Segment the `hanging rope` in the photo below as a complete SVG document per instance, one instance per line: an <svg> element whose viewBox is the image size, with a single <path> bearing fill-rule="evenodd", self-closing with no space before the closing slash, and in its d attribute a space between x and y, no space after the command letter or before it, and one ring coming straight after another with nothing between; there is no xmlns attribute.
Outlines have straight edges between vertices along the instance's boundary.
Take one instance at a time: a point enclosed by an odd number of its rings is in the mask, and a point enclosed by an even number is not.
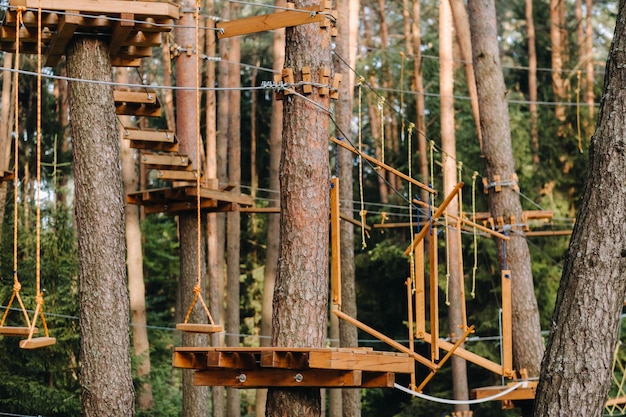
<svg viewBox="0 0 626 417"><path fill-rule="evenodd" d="M475 226L473 228L473 246L474 264L472 270L472 284L471 295L474 300L475 297L476 279L476 275L478 267L478 259L477 236L477 230ZM478 172L474 171L472 178L472 209L473 221L476 222L476 180L478 176Z"/></svg>
<svg viewBox="0 0 626 417"><path fill-rule="evenodd" d="M435 142L431 140L429 143L429 147L430 167L430 186L431 188L435 188L434 183L434 158L435 146ZM435 202L435 195L431 194L432 198L432 203L434 206Z"/></svg>
<svg viewBox="0 0 626 417"><path fill-rule="evenodd" d="M412 191L412 184L409 180L408 185L409 216L411 248L414 246L414 235ZM412 178L412 133L415 126L411 121L408 127L407 143L408 155L408 176ZM411 251L409 255L410 265L410 273L411 277L412 293L414 293L416 288L416 281L415 260L414 251Z"/></svg>
<svg viewBox="0 0 626 417"><path fill-rule="evenodd" d="M358 83L358 147L359 155L358 159L359 173L359 185L360 207L361 229L361 245L363 249L367 248L365 231L366 219L366 211L364 207L363 175L363 161L361 156L363 151L362 146L362 89L364 78L360 76Z"/></svg>
<svg viewBox="0 0 626 417"><path fill-rule="evenodd" d="M14 202L13 219L14 223L13 236L13 291L5 311L0 322L0 327L4 327L11 306L14 300L17 300L26 322L28 328L31 328L30 319L20 294L21 286L18 275L18 223L19 219L18 214L18 200L19 184L17 179L19 167L19 111L14 111L15 140L14 145ZM19 74L20 40L19 29L16 33L15 71L13 79L14 93L14 108L17 109L19 104ZM23 20L23 13L27 9L24 7L17 7L16 25L18 29L21 27Z"/></svg>

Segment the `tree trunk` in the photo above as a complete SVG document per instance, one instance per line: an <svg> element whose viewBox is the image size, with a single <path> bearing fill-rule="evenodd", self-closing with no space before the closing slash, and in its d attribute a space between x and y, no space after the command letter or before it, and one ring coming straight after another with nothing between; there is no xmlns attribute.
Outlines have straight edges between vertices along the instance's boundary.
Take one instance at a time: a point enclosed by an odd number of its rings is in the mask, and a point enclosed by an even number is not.
<svg viewBox="0 0 626 417"><path fill-rule="evenodd" d="M180 153L188 156L195 169L199 169L201 163L197 145L199 119L197 101L197 69L197 55L180 54L176 61L176 85L180 87L190 87L191 89L176 89L176 117L177 135L180 145ZM201 233L202 226L198 221L197 212L182 212L179 217L181 273L179 279L179 288L183 313L190 306L194 296L193 289L200 277L201 288L206 288L205 277L206 262L204 240L204 233ZM183 370L183 417L204 417L208 415L208 387L194 387L192 370ZM193 10L195 3L181 1L181 8L188 11L181 14L179 25L175 29L175 38L178 45L195 45L195 22ZM182 333L182 346L202 346L207 344L207 335ZM200 303L196 303L189 320L190 322L203 323L208 321ZM198 257L200 257L200 271L198 271ZM200 245L197 243L200 236Z"/></svg>
<svg viewBox="0 0 626 417"><path fill-rule="evenodd" d="M148 410L152 408L154 401L150 379L150 372L151 368L149 339L148 338L143 268L142 237L139 218L139 206L126 203L125 207L128 283L131 315L133 351L136 364L136 376L139 381L139 391L137 395L137 404L140 410ZM138 178L139 178L135 156L135 150L130 147L130 141L121 139L121 149L122 177L125 195L138 191ZM129 82L128 71L124 69L118 69L117 82L124 84ZM118 116L124 125L129 125L131 121L129 116ZM123 138L123 127L120 132L120 138Z"/></svg>
<svg viewBox="0 0 626 417"><path fill-rule="evenodd" d="M0 149L2 149L2 153L0 153L0 169L8 171L9 166L13 140L12 136L13 124L13 118L11 114L14 110L11 98L12 96L12 80L13 74L9 71L4 71L2 78L2 89L0 105ZM6 207L6 199L8 187L8 182L4 181L0 183L0 234L2 232ZM12 68L13 54L5 52L3 60L3 68ZM18 178L17 168L14 168L15 177Z"/></svg>
<svg viewBox="0 0 626 417"><path fill-rule="evenodd" d="M613 355L617 340L618 326L626 289L626 224L622 221L626 215L626 188L623 181L626 162L624 147L626 120L622 115L626 106L626 80L622 66L625 59L626 41L624 22L626 15L626 1L621 0L615 32L606 67L606 75L598 122L590 147L588 169L583 194L563 271L552 322L552 327L542 368L535 406L535 415L544 417L570 415L601 416L611 383Z"/></svg>
<svg viewBox="0 0 626 417"><path fill-rule="evenodd" d="M470 98L472 113L476 127L477 135L481 150L482 150L482 133L480 127L480 116L475 77L472 59L472 52L469 22L466 6L464 0L450 0L450 5L454 22L454 27L456 31L456 35L463 63L466 79L468 91Z"/></svg>
<svg viewBox="0 0 626 417"><path fill-rule="evenodd" d="M594 88L595 84L593 50L593 33L592 16L593 0L586 0L586 10L585 23L586 27L585 52L585 70L586 78L585 101L588 107L589 111L588 121L594 120L595 112L595 97Z"/></svg>
<svg viewBox="0 0 626 417"><path fill-rule="evenodd" d="M340 233L341 244L340 251L341 255L342 293L342 311L356 319L357 313L354 254L354 227L350 222L342 221ZM339 34L336 40L336 54L345 60L354 69L356 62L359 9L360 0L350 0L338 3L338 13L339 19L338 26ZM335 105L335 115L337 124L349 134L352 116L355 75L340 60L335 60L335 72L344 74L344 80L341 86L339 97ZM339 149L339 184L340 206L342 214L350 218L354 216L353 199L353 172L354 156L347 150ZM361 391L357 389L342 389L342 405L344 417L361 417ZM341 347L358 347L358 332L356 327L344 321L340 321L339 325L340 343Z"/></svg>
<svg viewBox="0 0 626 417"><path fill-rule="evenodd" d="M279 256L280 230L280 216L270 215L268 219L267 244L264 275L261 321L261 346L270 346L272 330L272 302ZM279 192L280 184L279 177L282 140L283 108L283 101L273 100L270 125L270 154L269 171L270 207L279 207ZM285 52L285 29L274 30L273 37L273 67L274 73L280 74L284 66ZM265 416L266 411L267 389L257 390L255 413L256 417ZM275 0L274 4L278 7L285 7L286 0Z"/></svg>
<svg viewBox="0 0 626 417"><path fill-rule="evenodd" d="M452 14L449 1L441 1L439 5L439 47L440 69L440 107L444 195L448 195L454 188L457 182L454 99L454 81L453 77L454 67L452 23ZM460 250L460 243L457 237L458 228L451 224L446 230L447 260L449 279L448 293L449 299L448 322L451 341L455 342L457 337L463 330L464 325L463 312L464 297L462 295L462 281L463 273L461 269ZM467 400L469 396L466 364L465 360L456 356L451 357L453 388L453 395L455 400ZM448 212L452 214L458 214L458 197L449 205ZM469 410L469 406L465 404L457 404L454 411L460 413ZM464 10L465 6L461 4Z"/></svg>
<svg viewBox="0 0 626 417"><path fill-rule="evenodd" d="M134 416L134 391L131 378L130 343L128 328L129 304L126 282L126 252L124 232L124 206L119 158L119 134L114 111L113 92L109 85L77 82L70 82L70 106L74 161L76 222L79 259L79 282L82 404L84 416ZM67 50L67 74L72 78L111 82L112 69L107 45L98 39L74 37Z"/></svg>
<svg viewBox="0 0 626 417"><path fill-rule="evenodd" d="M291 95L284 99L283 143L281 159L280 187L281 193L281 240L277 279L274 294L272 342L274 346L321 347L325 344L328 287L329 199L328 139L329 127L329 117L326 112L299 97ZM318 75L320 68L332 68L329 31L316 25L303 25L286 29L286 67L293 68L296 75L303 66L310 66L314 82L320 82ZM315 388L287 389L269 389L267 404L267 416L275 417L286 416L320 416L321 410L320 390ZM328 96L320 97L316 90L310 98L326 109L330 105ZM307 7L311 2L297 1L295 7Z"/></svg>
<svg viewBox="0 0 626 417"><path fill-rule="evenodd" d="M476 74L479 97L485 161L485 171L489 182L494 182L494 176L499 175L501 181L515 180L515 166L512 150L506 94L499 55L495 6L493 0L470 0L469 4L474 64ZM543 350L543 344L541 339L538 309L534 291L528 246L525 237L513 232L510 240L504 244L502 240L497 239L498 255L501 268L511 270L513 299L512 312L513 338L513 351L516 369L526 368L529 376L538 376ZM503 217L508 224L512 216L521 220L522 209L519 196L512 186L503 186L501 192L496 192L494 187L489 188L489 206L493 218Z"/></svg>
<svg viewBox="0 0 626 417"><path fill-rule="evenodd" d="M560 103L566 100L565 85L565 81L562 74L563 68L563 59L562 55L563 47L563 43L561 27L561 16L562 0L550 0L549 4L550 12L550 43L551 47L552 77L552 84L553 90L557 104L555 107L555 116L560 123L564 123L566 118L565 109L564 105ZM559 135L563 134L561 126Z"/></svg>
<svg viewBox="0 0 626 417"><path fill-rule="evenodd" d="M539 155L539 149L538 112L537 100L538 96L537 87L537 66L536 41L533 11L533 0L525 0L525 11L527 32L528 44L528 64L529 68L528 77L530 124L532 160L535 165L539 165L540 160Z"/></svg>
<svg viewBox="0 0 626 417"><path fill-rule="evenodd" d="M241 93L238 89L241 85L240 67L241 37L234 37L230 39L229 58L230 62L228 87L235 89L229 92L228 159L228 168L229 184L234 185L233 192L239 193L241 189L240 185L241 177ZM227 289L226 312L226 345L231 346L239 346L240 308L240 291L239 287L240 267L240 244L241 230L240 221L241 217L240 212L236 210L227 213ZM240 390L236 388L227 388L227 417L240 417ZM230 16L238 16L239 4L230 3Z"/></svg>

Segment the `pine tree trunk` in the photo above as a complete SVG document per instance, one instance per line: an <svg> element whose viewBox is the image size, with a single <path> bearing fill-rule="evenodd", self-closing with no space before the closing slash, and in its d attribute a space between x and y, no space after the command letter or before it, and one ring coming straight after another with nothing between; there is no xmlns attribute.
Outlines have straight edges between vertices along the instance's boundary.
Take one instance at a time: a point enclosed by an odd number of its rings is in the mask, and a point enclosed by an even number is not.
<svg viewBox="0 0 626 417"><path fill-rule="evenodd" d="M124 206L119 158L119 134L114 111L113 92L109 85L75 82L70 83L70 106L74 161L76 222L79 258L79 288L81 343L81 377L83 416L107 417L134 416L134 391L131 377L130 342L128 329L129 311L128 291L126 285L126 250L124 232ZM107 44L97 39L75 37L67 49L67 74L72 78L110 82L112 69Z"/></svg>
<svg viewBox="0 0 626 417"><path fill-rule="evenodd" d="M150 379L151 364L150 359L150 348L147 329L145 290L143 267L142 236L139 217L139 206L131 204L125 204L125 227L126 235L128 283L131 315L133 352L135 359L136 376L139 381L137 397L137 404L140 410L148 410L152 408L154 401ZM123 139L123 127L120 132L122 172L122 177L124 188L124 195L138 191L138 178L139 178L135 156L135 150L130 147L130 141ZM117 82L124 84L129 82L128 72L124 69L118 69ZM123 125L129 125L131 121L129 116L119 116Z"/></svg>
<svg viewBox="0 0 626 417"><path fill-rule="evenodd" d="M512 150L506 93L499 55L495 6L493 0L470 0L468 4L470 13L473 54L479 97L485 161L485 171L489 182L494 182L494 176L499 175L501 181L514 181L515 163ZM498 256L501 269L509 269L512 273L512 291L514 295L512 309L513 337L513 352L516 369L526 368L529 376L538 376L543 350L537 302L535 297L528 246L524 237L513 232L505 245L501 239L497 240ZM496 192L494 187L489 188L489 204L492 218L502 217L509 224L512 215L521 220L522 209L519 196L511 186L503 186L501 192Z"/></svg>
<svg viewBox="0 0 626 417"><path fill-rule="evenodd" d="M354 255L354 227L350 222L342 221L341 225L340 236L341 241L342 311L353 317L357 318L356 289ZM339 19L338 26L339 34L336 40L336 54L345 60L354 69L356 62L359 8L360 0L350 0L338 3L338 13ZM350 136L350 140L354 143L354 138L350 133L350 129L352 117L355 76L342 62L335 60L335 71L344 75L338 100L335 105L335 115L337 124ZM354 216L353 199L353 173L354 155L345 150L339 149L339 192L341 213L350 218ZM344 417L361 417L361 391L357 389L342 389L342 408ZM340 346L345 347L358 347L358 332L355 326L341 320L339 324Z"/></svg>
<svg viewBox="0 0 626 417"><path fill-rule="evenodd" d="M176 90L176 117L177 135L180 145L180 153L188 156L195 169L199 169L201 162L197 144L199 118L197 104L197 69L197 59L195 55L180 54L176 61L176 85L192 88ZM195 211L180 213L179 220L181 273L179 279L182 312L185 314L194 297L193 288L201 277L200 284L203 292L206 287L205 277L206 271L205 237ZM208 415L208 395L209 391L207 387L197 387L193 385L192 370L183 370L183 417L203 417ZM175 40L180 45L195 45L195 22L193 10L195 3L181 1L181 9L188 10L180 15L179 25L175 29ZM182 346L207 346L207 335L182 333ZM188 321L194 323L207 323L207 317L199 301L195 306ZM201 260L198 267L198 256Z"/></svg>
<svg viewBox="0 0 626 417"><path fill-rule="evenodd" d="M537 88L537 58L535 42L536 42L533 11L533 0L525 0L525 11L527 31L528 47L528 64L529 68L528 77L530 124L532 160L535 165L538 165L540 161L539 154L539 149L538 112L537 99L538 95Z"/></svg>
<svg viewBox="0 0 626 417"><path fill-rule="evenodd" d="M11 134L13 123L13 118L11 115L14 106L11 102L12 82L12 78L13 74L9 71L4 71L2 77L2 89L0 105L0 147L3 151L0 155L0 169L8 172L11 152L14 147L11 139ZM6 199L8 187L8 182L3 181L0 185L0 235L2 232L6 207ZM3 60L3 68L12 68L13 54L5 52ZM15 173L17 179L17 171L14 167Z"/></svg>
<svg viewBox="0 0 626 417"><path fill-rule="evenodd" d="M281 193L281 238L277 280L274 294L272 343L276 346L290 346L321 347L325 344L328 288L329 201L328 137L329 130L329 114L308 102L293 96L287 96L284 101L283 143L281 159L280 187ZM302 66L310 66L313 82L319 82L319 68L332 68L330 53L330 33L316 25L304 25L286 29L286 66L294 69L294 74L299 74ZM311 388L281 389L269 389L267 403L267 416L276 417L287 416L318 417L321 412L320 389ZM330 105L328 97L320 97L316 90L310 97L326 109ZM297 1L295 7L309 6L311 2Z"/></svg>
<svg viewBox="0 0 626 417"><path fill-rule="evenodd" d="M561 21L561 9L563 6L561 0L550 0L550 44L551 48L552 78L552 85L555 96L555 100L558 104L555 107L555 115L558 121L562 123L565 122L566 115L564 106L560 103L566 100L565 87L565 81L562 74L563 66L563 43ZM562 126L558 135L563 135Z"/></svg>
<svg viewBox="0 0 626 417"><path fill-rule="evenodd" d="M570 415L601 416L606 402L611 382L613 357L626 288L626 214L626 188L624 181L626 162L625 142L626 120L623 115L626 104L626 79L622 66L626 56L626 40L624 23L626 15L626 1L621 0L615 32L606 67L604 90L596 131L591 141L588 168L583 194L565 263L559 289L535 404L535 415L545 417Z"/></svg>
<svg viewBox="0 0 626 417"><path fill-rule="evenodd" d="M585 52L585 72L586 78L585 101L589 110L589 115L588 120L594 120L595 114L595 95L594 88L595 84L593 50L593 31L594 31L592 23L593 11L593 0L586 0L586 8L585 23L586 27Z"/></svg>
<svg viewBox="0 0 626 417"><path fill-rule="evenodd" d="M262 305L261 332L262 337L260 341L261 346L270 346L272 330L272 302L278 263L280 235L280 216L270 215L268 219L267 234L267 244L265 264ZM278 100L272 100L272 106L270 126L270 154L269 171L270 207L280 207L280 196L279 192L280 184L279 177L282 140L283 108L283 102ZM280 74L284 65L285 53L285 33L284 29L274 31L272 48L274 73ZM257 390L255 413L256 417L264 417L266 412L267 389ZM285 7L286 0L277 0L273 3L279 7Z"/></svg>

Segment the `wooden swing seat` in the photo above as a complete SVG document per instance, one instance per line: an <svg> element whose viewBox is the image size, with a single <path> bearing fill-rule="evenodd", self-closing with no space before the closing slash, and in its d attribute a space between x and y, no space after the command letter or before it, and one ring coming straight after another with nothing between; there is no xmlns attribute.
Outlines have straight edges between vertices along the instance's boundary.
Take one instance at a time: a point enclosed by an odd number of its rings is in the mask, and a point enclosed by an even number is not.
<svg viewBox="0 0 626 417"><path fill-rule="evenodd" d="M30 332L30 328L29 327L7 326L1 326L0 329L0 335L5 336L28 336ZM39 329L35 328L34 332L37 333Z"/></svg>
<svg viewBox="0 0 626 417"><path fill-rule="evenodd" d="M56 344L56 338L50 337L36 337L38 338L33 338L20 341L19 347L23 349L33 349L45 347L50 346Z"/></svg>
<svg viewBox="0 0 626 417"><path fill-rule="evenodd" d="M218 333L223 331L223 325L208 324L188 323L180 323L176 325L176 329L182 331L190 333L198 333L207 334Z"/></svg>

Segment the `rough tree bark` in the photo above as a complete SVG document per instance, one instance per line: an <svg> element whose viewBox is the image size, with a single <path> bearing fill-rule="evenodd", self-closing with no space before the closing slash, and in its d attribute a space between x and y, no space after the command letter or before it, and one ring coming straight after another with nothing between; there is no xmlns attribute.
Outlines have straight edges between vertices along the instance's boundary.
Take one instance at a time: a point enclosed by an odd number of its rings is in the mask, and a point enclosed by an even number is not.
<svg viewBox="0 0 626 417"><path fill-rule="evenodd" d="M70 104L75 180L75 200L79 261L79 283L82 403L84 416L134 416L134 391L131 377L130 342L128 329L129 303L126 281L126 250L124 232L124 206L119 158L119 134L114 110L113 91L110 85L72 81L70 85ZM112 69L107 46L104 42L91 38L74 37L67 50L67 74L72 78L111 82Z"/></svg>
<svg viewBox="0 0 626 417"><path fill-rule="evenodd" d="M199 118L197 104L197 81L197 57L193 54L180 54L176 60L176 85L193 88L176 90L176 117L177 135L180 145L180 153L188 156L195 169L200 169L200 155L197 149L198 125ZM200 275L201 279L201 289L205 288L206 261L204 233L200 233L200 242L198 242L199 230L202 226L198 221L196 211L183 212L179 215L180 259L179 291L181 296L181 305L184 315L194 296L193 289ZM191 370L183 370L183 417L204 417L208 415L208 387L197 387L193 385L193 376ZM193 11L196 5L191 1L180 1L181 9L186 11L182 13L179 23L174 32L177 45L195 45L195 21ZM207 346L207 335L182 333L182 346ZM196 323L202 323L208 321L200 303L196 304L188 321ZM200 257L200 271L198 271L198 257Z"/></svg>
<svg viewBox="0 0 626 417"><path fill-rule="evenodd" d="M272 302L278 263L280 236L280 216L270 215L268 219L267 244L264 274L261 327L261 335L260 346L271 346L272 322ZM279 192L280 184L279 177L282 140L283 108L283 101L273 99L270 126L270 140L269 188L272 193L270 197L270 207L279 207ZM273 57L273 72L280 74L284 65L285 53L285 29L274 30L272 51ZM265 416L267 395L267 389L257 390L255 413L256 417ZM286 0L276 0L274 4L278 7L285 7Z"/></svg>
<svg viewBox="0 0 626 417"><path fill-rule="evenodd" d="M341 224L340 237L341 241L342 305L342 311L351 316L357 318L357 312L354 255L354 226L344 220ZM359 0L350 0L338 3L338 28L339 34L336 40L336 54L345 60L354 69L356 64L357 42L358 34ZM345 64L335 59L335 70L344 76L338 100L335 105L335 115L337 124L349 135L351 125L354 93L355 77L354 73L346 68ZM349 217L354 217L353 200L353 173L354 155L346 150L339 149L339 190L341 209L341 213ZM342 394L343 417L361 417L361 392L357 389L343 389ZM355 326L340 320L339 325L340 347L358 347L358 332Z"/></svg>
<svg viewBox="0 0 626 417"><path fill-rule="evenodd" d="M551 331L543 364L535 404L535 415L540 417L579 415L584 416L601 416L611 383L613 354L615 347L620 314L622 310L626 288L626 225L623 220L626 216L626 186L624 182L626 162L626 119L623 115L626 108L626 74L622 64L626 58L626 1L621 0L613 40L607 61L604 88L596 130L591 141L587 174L582 198L564 267L552 321Z"/></svg>
<svg viewBox="0 0 626 417"><path fill-rule="evenodd" d="M284 99L283 145L281 159L280 187L281 195L281 233L280 256L274 298L272 323L273 327L272 341L274 346L296 346L319 347L324 346L326 333L328 284L329 204L329 185L328 150L329 117L327 112L292 94ZM319 68L332 68L329 31L316 25L304 25L286 29L286 66L294 69L294 74L299 74L302 66L310 66L313 82L319 82ZM266 414L271 417L292 416L319 416L321 412L320 389L310 388L295 389L269 389ZM316 90L310 97L326 109L330 105L328 96L320 97ZM320 2L296 1L295 7L310 6Z"/></svg>
<svg viewBox="0 0 626 417"><path fill-rule="evenodd" d="M502 181L514 181L515 163L512 150L506 93L499 55L495 7L494 0L470 0L468 4L470 15L473 55L479 98L485 162L485 171L489 182L494 182L494 175L499 175ZM497 240L499 262L502 269L512 270L512 291L514 295L512 309L513 339L513 355L516 369L526 368L529 376L538 376L543 350L543 344L541 339L538 308L534 290L528 245L523 236L513 233L510 240L504 245L502 240ZM489 188L489 204L491 213L494 218L501 216L508 222L513 215L517 219L521 219L522 210L519 196L512 186L503 186L501 192L496 192L494 187Z"/></svg>

